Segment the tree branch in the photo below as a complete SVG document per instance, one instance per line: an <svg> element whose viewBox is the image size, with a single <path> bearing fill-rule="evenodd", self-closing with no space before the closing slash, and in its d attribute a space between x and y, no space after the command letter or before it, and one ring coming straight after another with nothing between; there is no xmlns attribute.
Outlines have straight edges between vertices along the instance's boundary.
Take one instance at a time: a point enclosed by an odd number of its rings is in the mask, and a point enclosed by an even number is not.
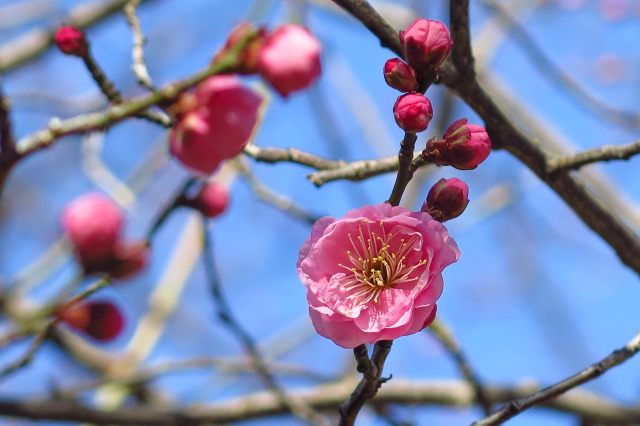
<svg viewBox="0 0 640 426"><path fill-rule="evenodd" d="M56 399L23 401L17 400L0 399L0 415L38 420L50 420L104 424L133 425L174 425L178 426L231 423L254 418L262 418L288 413L271 392L259 392L220 403L198 408L188 408L177 410L162 410L150 407L131 407L108 411L97 410L73 401ZM372 404L429 405L455 407L469 407L473 405L475 396L471 387L465 381L442 381L412 382L395 379L381 388ZM575 390L554 400L546 401L541 406L561 412L570 413L595 423L607 424L631 425L640 423L640 409L621 406L590 392ZM297 391L294 397L319 410L334 410L339 403L349 397L355 383L353 379ZM490 402L494 404L529 395L539 389L533 385L511 387L487 387L486 392Z"/></svg>
<svg viewBox="0 0 640 426"><path fill-rule="evenodd" d="M576 154L564 156L558 155L550 157L547 161L547 173L552 174L561 170L576 170L586 165L601 162L616 160L627 160L640 153L640 140L628 144L619 146L615 145L607 145L595 148L585 150Z"/></svg>
<svg viewBox="0 0 640 426"><path fill-rule="evenodd" d="M475 426L484 426L497 425L532 407L549 401L580 385L596 378L603 374L608 370L623 363L637 353L640 349L640 332L627 345L615 351L611 354L597 363L592 365L578 373L564 380L528 396L508 402L506 405L488 417L480 421L474 423Z"/></svg>
<svg viewBox="0 0 640 426"><path fill-rule="evenodd" d="M10 42L0 46L0 75L27 62L37 57L53 44L54 35L60 25L57 21L54 25L44 29L35 29ZM106 2L103 0L95 0L76 6L70 12L63 20L67 24L83 29L88 27L120 11L129 0L111 0Z"/></svg>

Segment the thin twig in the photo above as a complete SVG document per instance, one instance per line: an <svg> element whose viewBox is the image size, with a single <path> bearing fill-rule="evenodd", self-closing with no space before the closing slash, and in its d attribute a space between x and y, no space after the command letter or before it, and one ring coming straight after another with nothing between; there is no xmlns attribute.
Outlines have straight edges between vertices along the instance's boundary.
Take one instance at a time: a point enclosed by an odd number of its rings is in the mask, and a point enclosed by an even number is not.
<svg viewBox="0 0 640 426"><path fill-rule="evenodd" d="M441 321L436 319L429 327L425 329L432 333L443 345L455 361L458 368L474 391L476 399L488 417L493 411L492 405L481 382L474 372L450 329Z"/></svg>
<svg viewBox="0 0 640 426"><path fill-rule="evenodd" d="M239 159L235 163L239 171L245 179L250 187L257 197L261 199L267 203L297 219L301 220L306 223L312 225L321 217L313 214L297 204L292 200L274 191L265 185L256 177L247 164Z"/></svg>
<svg viewBox="0 0 640 426"><path fill-rule="evenodd" d="M58 21L53 25L46 28L35 29L5 44L0 47L0 75L27 62L34 59L44 52L53 44L54 36L59 26ZM80 4L71 10L67 16L62 19L63 22L81 29L86 28L120 11L129 0L94 0ZM143 0L148 2L152 0Z"/></svg>
<svg viewBox="0 0 640 426"><path fill-rule="evenodd" d="M624 145L607 145L596 148L588 149L572 155L551 157L547 161L547 169L548 173L553 173L562 170L577 170L586 165L601 162L605 162L615 160L628 160L634 156L640 154L640 140Z"/></svg>
<svg viewBox="0 0 640 426"><path fill-rule="evenodd" d="M147 232L145 241L150 245L152 239L162 226L166 220L175 209L181 205L181 201L197 181L196 177L191 177L186 179L183 185L176 192L167 203L160 211Z"/></svg>
<svg viewBox="0 0 640 426"><path fill-rule="evenodd" d="M526 410L532 407L546 402L557 397L574 388L598 377L610 369L625 362L640 350L640 332L632 340L623 347L615 351L605 358L574 375L553 385L543 389L529 396L517 399L510 402L490 416L480 421L474 423L475 426L487 426L501 424L505 421Z"/></svg>
<svg viewBox="0 0 640 426"><path fill-rule="evenodd" d="M31 363L37 351L42 345L47 337L48 334L55 323L55 321L50 321L37 333L26 352L20 359L10 364L0 371L0 381L15 372Z"/></svg>
<svg viewBox="0 0 640 426"><path fill-rule="evenodd" d="M280 148L264 147L259 147L253 144L248 144L244 149L244 153L249 156L260 162L270 163L289 162L311 167L317 170L323 170L336 169L347 164L343 161L338 161L326 159L300 150L295 148L288 148L284 149Z"/></svg>
<svg viewBox="0 0 640 426"><path fill-rule="evenodd" d="M307 405L295 399L290 398L278 384L261 355L253 339L234 317L222 289L215 262L211 239L207 229L207 220L203 216L203 259L211 293L216 306L217 314L220 319L238 339L253 362L260 377L269 390L277 397L280 403L294 414L314 424L328 424L326 419Z"/></svg>
<svg viewBox="0 0 640 426"><path fill-rule="evenodd" d="M131 0L124 6L124 12L126 16L133 33L133 47L132 52L133 66L133 70L140 84L151 91L155 90L151 79L149 75L144 55L144 46L146 42L146 38L142 32L139 19L137 15L137 8L142 0Z"/></svg>
<svg viewBox="0 0 640 426"><path fill-rule="evenodd" d="M64 120L55 118L50 121L48 127L24 137L17 142L17 150L20 155L24 156L49 146L56 140L64 135L78 134L109 127L127 118L135 116L151 106L173 101L183 92L198 84L210 76L227 72L236 64L238 54L244 46L254 35L249 35L208 67L188 78L168 84L156 92L145 95L114 105L110 106L99 112L80 115Z"/></svg>

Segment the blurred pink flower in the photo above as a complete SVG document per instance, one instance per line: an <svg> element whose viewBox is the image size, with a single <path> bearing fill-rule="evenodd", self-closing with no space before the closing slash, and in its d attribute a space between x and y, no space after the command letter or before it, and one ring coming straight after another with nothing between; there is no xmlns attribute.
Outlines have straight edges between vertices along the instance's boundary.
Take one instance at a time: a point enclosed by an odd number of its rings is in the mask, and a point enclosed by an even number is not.
<svg viewBox="0 0 640 426"><path fill-rule="evenodd" d="M238 78L227 75L217 75L209 78L198 85L193 94L183 95L175 107L179 118L170 136L170 152L186 167L203 174L209 174L215 171L222 161L239 155L249 140L258 121L258 113L262 98L241 84Z"/></svg>
<svg viewBox="0 0 640 426"><path fill-rule="evenodd" d="M321 46L317 39L305 28L297 25L284 25L276 29L268 35L260 50L258 58L258 69L265 80L283 97L287 97L291 93L306 88L320 76L321 72L320 56Z"/></svg>
<svg viewBox="0 0 640 426"><path fill-rule="evenodd" d="M85 266L89 266L106 262L110 257L116 244L120 238L124 222L124 215L113 201L107 197L97 192L91 192L75 199L63 210L61 222L63 229L70 241L78 258Z"/></svg>
<svg viewBox="0 0 640 426"><path fill-rule="evenodd" d="M394 207L386 203L352 210L341 219L325 217L317 221L312 229L311 236L301 247L297 264L298 273L306 288L311 320L318 333L345 348L353 348L361 344L393 339L415 333L429 325L435 317L436 303L443 289L442 270L459 258L459 250L443 225L424 212L411 212L401 207Z"/></svg>
<svg viewBox="0 0 640 426"><path fill-rule="evenodd" d="M228 208L230 198L228 189L223 185L217 182L211 181L207 181L202 187L197 196L188 202L189 206L201 212L206 218L215 218L224 212Z"/></svg>

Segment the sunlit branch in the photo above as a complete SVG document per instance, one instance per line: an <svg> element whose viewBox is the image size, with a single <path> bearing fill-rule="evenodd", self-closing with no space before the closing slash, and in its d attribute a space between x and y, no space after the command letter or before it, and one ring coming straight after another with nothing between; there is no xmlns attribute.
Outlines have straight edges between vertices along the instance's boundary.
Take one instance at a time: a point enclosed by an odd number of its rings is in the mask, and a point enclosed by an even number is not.
<svg viewBox="0 0 640 426"><path fill-rule="evenodd" d="M167 409L163 410L152 407L126 407L111 411L104 411L91 408L78 402L66 399L26 400L14 400L0 399L0 415L41 420L77 421L102 424L135 425L196 425L228 423L283 414L289 412L270 391L251 394L227 401L197 408ZM475 396L471 387L465 381L447 381L413 382L395 379L381 388L371 404L391 404L454 407L471 407L474 403ZM562 412L572 414L597 424L640 424L640 409L620 406L596 394L575 390L570 393L544 403L540 406ZM354 387L355 379L299 390L294 397L318 410L334 410L338 404L348 398ZM494 404L529 395L538 389L535 385L511 386L500 387L490 386L486 388L488 399Z"/></svg>
<svg viewBox="0 0 640 426"><path fill-rule="evenodd" d="M132 51L133 65L133 70L140 84L148 89L152 91L155 90L151 79L149 75L144 55L144 46L146 42L146 38L142 32L139 19L137 15L137 8L142 0L131 0L124 6L124 11L133 33L133 47Z"/></svg>
<svg viewBox="0 0 640 426"><path fill-rule="evenodd" d="M547 169L550 174L562 170L576 170L586 165L590 164L615 160L628 160L634 156L640 154L640 140L634 142L624 145L607 145L596 148L591 148L575 154L563 156L559 155L555 157L551 156L547 162Z"/></svg>

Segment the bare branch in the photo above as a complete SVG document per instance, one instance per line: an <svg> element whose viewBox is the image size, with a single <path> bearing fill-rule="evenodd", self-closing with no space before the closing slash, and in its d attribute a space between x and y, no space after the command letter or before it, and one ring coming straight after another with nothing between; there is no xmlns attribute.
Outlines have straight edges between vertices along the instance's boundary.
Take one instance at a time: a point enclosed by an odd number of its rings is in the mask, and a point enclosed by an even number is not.
<svg viewBox="0 0 640 426"><path fill-rule="evenodd" d="M601 162L616 160L628 160L634 156L640 154L640 140L628 144L619 146L615 145L607 145L596 148L588 149L572 155L564 156L557 155L554 159L553 155L547 161L547 172L551 174L560 170L576 170L586 165Z"/></svg>
<svg viewBox="0 0 640 426"><path fill-rule="evenodd" d="M0 74L4 73L29 61L37 57L53 44L53 39L56 31L59 26L57 22L53 25L44 29L37 29L33 30L11 42L7 43L0 47ZM66 23L81 29L86 28L120 11L129 0L112 0L108 1L100 0L94 0L80 5L71 10L69 14L62 20Z"/></svg>
<svg viewBox="0 0 640 426"><path fill-rule="evenodd" d="M286 162L290 162L314 168L318 170L336 169L347 164L343 161L338 161L322 158L294 148L289 148L285 149L268 147L262 148L252 144L248 144L244 149L244 153L255 159L257 161L269 163Z"/></svg>
<svg viewBox="0 0 640 426"><path fill-rule="evenodd" d="M526 410L532 407L546 402L557 397L574 388L598 377L610 369L625 362L640 350L640 332L632 340L623 347L615 351L608 356L597 363L566 379L526 397L511 401L502 408L490 416L478 422L473 423L477 426L487 426L501 424L505 421Z"/></svg>
<svg viewBox="0 0 640 426"><path fill-rule="evenodd" d="M137 8L142 0L129 0L129 2L125 5L124 10L128 22L132 30L134 41L132 53L133 61L133 70L140 84L153 92L155 89L148 73L146 62L144 56L144 46L146 42L146 38L142 32L139 19L137 15Z"/></svg>
<svg viewBox="0 0 640 426"><path fill-rule="evenodd" d="M110 106L99 112L81 115L64 120L55 118L51 120L47 128L25 136L17 142L17 150L20 155L24 156L50 145L59 138L66 135L77 134L109 127L127 118L137 115L152 106L165 102L170 102L176 99L178 95L201 82L210 76L227 72L236 62L238 52L240 52L250 37L235 45L228 53L204 70L199 72L192 76L182 80L165 86L156 92L114 105Z"/></svg>
<svg viewBox="0 0 640 426"><path fill-rule="evenodd" d="M150 407L121 408L113 411L100 411L72 401L57 399L22 401L0 399L0 415L41 420L75 421L102 424L137 425L196 425L229 423L255 418L286 414L286 410L271 392L259 392L221 403L199 408L187 408L179 410L161 410ZM457 408L473 406L475 394L465 381L446 381L412 382L395 379L380 389L372 404L395 404L448 406ZM573 414L595 423L630 425L640 423L640 409L621 406L595 394L579 390L575 390L554 400L544 402L541 406L563 412ZM349 397L355 383L355 378L344 381L297 391L293 397L319 410L334 410L339 403ZM529 395L539 389L533 385L512 387L486 387L487 397L494 404Z"/></svg>

